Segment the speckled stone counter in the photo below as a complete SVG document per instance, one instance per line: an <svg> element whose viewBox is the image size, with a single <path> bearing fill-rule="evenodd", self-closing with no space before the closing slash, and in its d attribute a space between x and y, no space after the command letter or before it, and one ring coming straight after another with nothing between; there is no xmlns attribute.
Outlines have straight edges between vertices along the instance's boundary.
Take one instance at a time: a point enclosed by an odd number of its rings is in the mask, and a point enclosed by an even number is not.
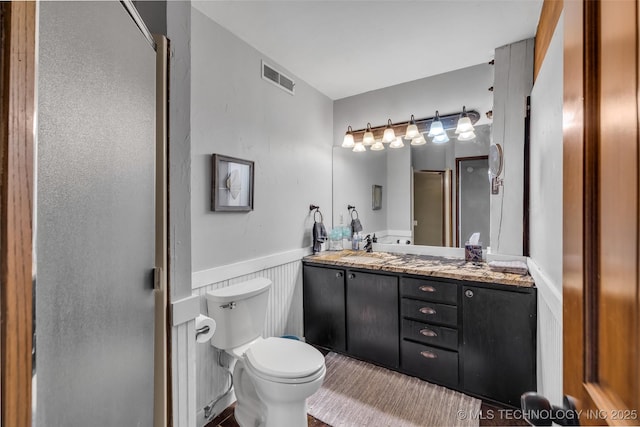
<svg viewBox="0 0 640 427"><path fill-rule="evenodd" d="M341 251L327 251L305 257L303 261L321 264L352 268L359 268L417 275L429 276L479 282L492 283L524 287L535 287L534 281L531 276L497 272L490 269L486 263L476 265L457 258L447 258L422 255L400 254L381 252L368 253L361 251L345 250Z"/></svg>

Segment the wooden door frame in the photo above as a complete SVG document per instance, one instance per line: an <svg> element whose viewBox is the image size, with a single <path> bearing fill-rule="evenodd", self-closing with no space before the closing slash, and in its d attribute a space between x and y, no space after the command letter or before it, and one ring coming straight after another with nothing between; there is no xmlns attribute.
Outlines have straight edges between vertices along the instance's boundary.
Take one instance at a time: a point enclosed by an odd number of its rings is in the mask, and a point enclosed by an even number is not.
<svg viewBox="0 0 640 427"><path fill-rule="evenodd" d="M2 355L0 365L1 376L2 416L2 425L21 427L31 425L32 344L33 324L32 279L34 180L34 138L36 22L36 1L13 1L0 4L2 35L2 57L0 61L1 89L0 172L0 269L2 288L0 297L1 337Z"/></svg>
<svg viewBox="0 0 640 427"><path fill-rule="evenodd" d="M442 247L446 247L446 230L448 225L450 231L452 227L451 222L451 208L449 204L449 217L447 223L447 211L446 202L447 198L445 180L448 173L450 178L450 170L412 170L412 183L413 185L415 174L418 173L436 173L441 175L442 179L442 199L443 207L442 218L443 222L442 237ZM415 205L414 201L415 197L415 188L412 184L412 226L413 243L415 244L414 219L415 221ZM449 192L449 200L451 201L452 196L451 194L452 190L450 185Z"/></svg>
<svg viewBox="0 0 640 427"><path fill-rule="evenodd" d="M602 125L601 108L611 101L601 87L601 39L600 1L564 1L564 86L563 115L565 122L563 126L563 330L563 391L579 400L579 409L591 411L580 419L581 424L637 425L638 416L622 419L612 419L613 414L622 414L624 410L638 410L640 403L638 388L640 374L636 371L629 380L635 385L632 407L628 407L600 381L599 326L604 319L599 319L600 305L599 299L603 289L601 281L601 247L605 238L601 231L602 221L600 211L602 191L617 191L613 188L601 189L601 136L606 129ZM637 77L640 66L636 63L636 81L629 83L638 105ZM636 61L640 59L637 15L636 20ZM640 327L637 311L633 325L628 325L637 331ZM634 353L637 360L640 351L635 341ZM636 0L636 15L640 14L640 9ZM636 289L636 306L640 304ZM635 130L640 121L636 116ZM606 360L602 366L609 366Z"/></svg>

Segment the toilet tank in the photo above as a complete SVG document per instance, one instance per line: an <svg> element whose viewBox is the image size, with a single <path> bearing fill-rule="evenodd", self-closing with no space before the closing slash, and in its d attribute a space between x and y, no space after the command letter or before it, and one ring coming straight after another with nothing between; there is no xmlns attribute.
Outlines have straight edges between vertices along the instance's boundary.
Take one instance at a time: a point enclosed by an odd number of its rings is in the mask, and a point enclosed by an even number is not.
<svg viewBox="0 0 640 427"><path fill-rule="evenodd" d="M216 321L216 330L211 341L211 345L222 350L228 350L250 342L262 335L264 327L269 292L272 282L265 278L258 278L206 292L208 315Z"/></svg>

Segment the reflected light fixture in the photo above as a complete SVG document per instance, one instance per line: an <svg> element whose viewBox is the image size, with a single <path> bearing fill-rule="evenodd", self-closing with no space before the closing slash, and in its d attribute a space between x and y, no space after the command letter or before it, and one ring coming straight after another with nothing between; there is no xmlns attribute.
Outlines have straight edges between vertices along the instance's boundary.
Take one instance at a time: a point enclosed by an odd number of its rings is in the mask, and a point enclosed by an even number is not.
<svg viewBox="0 0 640 427"><path fill-rule="evenodd" d="M347 132L346 132L342 143L342 147L345 148L353 148L355 144L352 127L348 125L348 129Z"/></svg>
<svg viewBox="0 0 640 427"><path fill-rule="evenodd" d="M362 142L365 146L368 145L372 145L375 143L375 139L371 128L371 124L367 122L367 127L365 132L363 136L363 140Z"/></svg>
<svg viewBox="0 0 640 427"><path fill-rule="evenodd" d="M422 145L426 144L426 140L422 134L419 134L419 135L411 140L411 145L415 146Z"/></svg>
<svg viewBox="0 0 640 427"><path fill-rule="evenodd" d="M374 151L379 151L384 150L384 146L382 142L378 141L371 146L371 150Z"/></svg>
<svg viewBox="0 0 640 427"><path fill-rule="evenodd" d="M437 110L436 113L435 117L431 123L429 132L427 136L430 137L435 137L446 133L443 127L442 121L440 120L439 113ZM434 142L436 142L435 139Z"/></svg>
<svg viewBox="0 0 640 427"><path fill-rule="evenodd" d="M401 137L397 137L395 140L390 143L389 147L392 148L401 148L405 146Z"/></svg>
<svg viewBox="0 0 640 427"><path fill-rule="evenodd" d="M455 132L457 134L465 133L474 131L474 128L468 115L466 111L466 107L463 105L463 110L459 119Z"/></svg>
<svg viewBox="0 0 640 427"><path fill-rule="evenodd" d="M474 132L473 131L469 131L467 132L463 132L457 136L457 139L460 141L466 141L474 139L476 136Z"/></svg>
<svg viewBox="0 0 640 427"><path fill-rule="evenodd" d="M432 141L437 144L440 144L445 143L449 141L449 138L445 130L443 133L439 135L433 137Z"/></svg>
<svg viewBox="0 0 640 427"><path fill-rule="evenodd" d="M389 143L395 140L396 137L395 132L392 126L392 121L388 118L388 123L384 131L383 137L382 140L383 143Z"/></svg>
<svg viewBox="0 0 640 427"><path fill-rule="evenodd" d="M354 147L352 151L355 152L365 152L366 150L366 149L362 142L357 142Z"/></svg>
<svg viewBox="0 0 640 427"><path fill-rule="evenodd" d="M415 121L414 115L411 115L411 118L409 124L406 129L405 136L406 139L410 139L412 140L416 138L420 135L417 125ZM412 143L413 145L413 140Z"/></svg>

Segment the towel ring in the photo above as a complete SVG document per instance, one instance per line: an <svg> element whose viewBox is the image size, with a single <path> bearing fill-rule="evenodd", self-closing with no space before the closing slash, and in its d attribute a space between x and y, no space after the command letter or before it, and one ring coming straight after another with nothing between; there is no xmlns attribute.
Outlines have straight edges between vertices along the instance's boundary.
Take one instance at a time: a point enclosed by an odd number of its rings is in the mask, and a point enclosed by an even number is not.
<svg viewBox="0 0 640 427"><path fill-rule="evenodd" d="M321 222L321 223L323 222L323 218L322 213L318 210L320 209L316 209L314 212L314 222L316 223ZM316 214L320 214L320 220L319 222L316 218Z"/></svg>
<svg viewBox="0 0 640 427"><path fill-rule="evenodd" d="M352 220L357 219L359 219L359 215L356 209L354 208L353 208L350 213L351 217ZM353 214L355 213L356 217L354 218Z"/></svg>

